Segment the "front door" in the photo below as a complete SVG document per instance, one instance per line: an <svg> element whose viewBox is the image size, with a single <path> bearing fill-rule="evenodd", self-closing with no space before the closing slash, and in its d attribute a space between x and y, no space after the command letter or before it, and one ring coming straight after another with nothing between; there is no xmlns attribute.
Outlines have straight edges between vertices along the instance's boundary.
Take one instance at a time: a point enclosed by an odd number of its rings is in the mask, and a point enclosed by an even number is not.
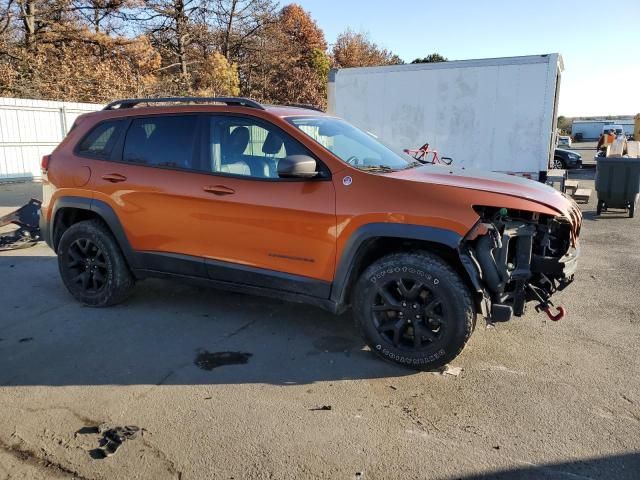
<svg viewBox="0 0 640 480"><path fill-rule="evenodd" d="M319 163L318 168L324 173L313 179L290 179L278 178L277 162L286 155L309 154L305 147L274 125L254 117L230 115L213 115L206 118L204 126L206 155L209 160L207 167L211 172L202 187L209 197L206 212L202 214L202 247L209 274L214 279L243 283L324 297L328 297L335 266L336 238L335 192L327 170Z"/></svg>

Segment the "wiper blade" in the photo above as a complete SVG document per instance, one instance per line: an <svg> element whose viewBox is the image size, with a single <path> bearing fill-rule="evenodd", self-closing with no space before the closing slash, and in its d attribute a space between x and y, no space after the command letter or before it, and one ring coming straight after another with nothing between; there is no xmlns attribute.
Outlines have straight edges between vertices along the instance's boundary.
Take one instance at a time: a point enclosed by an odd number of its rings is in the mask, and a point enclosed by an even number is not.
<svg viewBox="0 0 640 480"><path fill-rule="evenodd" d="M397 170L384 165L378 165L376 166L365 166L357 167L361 170L366 171L376 172L374 171L383 172L393 172Z"/></svg>
<svg viewBox="0 0 640 480"><path fill-rule="evenodd" d="M410 163L403 169L409 169L424 165L427 163L431 163L429 162L424 162L416 160L416 161Z"/></svg>

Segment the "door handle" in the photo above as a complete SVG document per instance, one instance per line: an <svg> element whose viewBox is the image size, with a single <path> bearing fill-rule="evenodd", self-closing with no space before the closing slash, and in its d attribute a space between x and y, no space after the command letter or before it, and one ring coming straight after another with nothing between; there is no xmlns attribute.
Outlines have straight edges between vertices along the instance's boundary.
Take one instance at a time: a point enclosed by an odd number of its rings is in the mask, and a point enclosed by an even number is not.
<svg viewBox="0 0 640 480"><path fill-rule="evenodd" d="M234 194L235 190L231 188L221 185L216 185L212 186L206 186L202 189L205 191L216 195L227 195Z"/></svg>
<svg viewBox="0 0 640 480"><path fill-rule="evenodd" d="M120 174L114 173L110 174L106 174L102 176L102 180L103 179L112 183L116 183L126 181L127 179L128 178Z"/></svg>

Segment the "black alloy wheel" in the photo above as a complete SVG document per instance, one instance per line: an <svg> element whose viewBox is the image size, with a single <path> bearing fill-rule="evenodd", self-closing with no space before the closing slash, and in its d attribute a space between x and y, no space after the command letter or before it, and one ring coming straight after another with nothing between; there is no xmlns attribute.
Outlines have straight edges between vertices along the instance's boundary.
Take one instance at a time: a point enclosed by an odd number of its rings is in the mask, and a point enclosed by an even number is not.
<svg viewBox="0 0 640 480"><path fill-rule="evenodd" d="M88 294L95 294L100 292L105 286L108 273L108 267L105 255L101 248L88 238L79 238L70 245L66 253L67 266L71 273L71 281L75 283Z"/></svg>
<svg viewBox="0 0 640 480"><path fill-rule="evenodd" d="M446 326L446 314L442 302L437 293L427 287L425 283L409 278L401 278L377 285L377 294L371 307L376 330L388 341L398 348L405 350L421 349L424 344L433 344L443 337Z"/></svg>

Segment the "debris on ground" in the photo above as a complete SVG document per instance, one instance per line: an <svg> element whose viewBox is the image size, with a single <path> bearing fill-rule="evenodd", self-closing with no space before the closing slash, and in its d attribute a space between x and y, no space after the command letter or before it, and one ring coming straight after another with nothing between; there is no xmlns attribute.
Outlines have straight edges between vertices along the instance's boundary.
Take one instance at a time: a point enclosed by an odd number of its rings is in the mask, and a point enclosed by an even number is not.
<svg viewBox="0 0 640 480"><path fill-rule="evenodd" d="M227 351L223 352L209 352L205 350L200 352L199 352L194 361L194 363L198 368L209 371L220 366L242 364L246 364L253 354L244 352L231 352Z"/></svg>
<svg viewBox="0 0 640 480"><path fill-rule="evenodd" d="M324 405L316 407L315 407L308 409L311 411L328 411L332 410L332 406L330 405Z"/></svg>
<svg viewBox="0 0 640 480"><path fill-rule="evenodd" d="M18 343L23 343L32 341L35 339L32 337L25 337L18 340Z"/></svg>
<svg viewBox="0 0 640 480"><path fill-rule="evenodd" d="M463 371L462 367L452 367L448 365L444 368L444 369L442 373L445 375L458 376Z"/></svg>
<svg viewBox="0 0 640 480"><path fill-rule="evenodd" d="M4 235L0 235L0 251L12 250L31 247L35 245L41 238L39 223L39 214L41 205L40 201L32 198L26 205L0 218L0 228L12 224L17 225L19 229Z"/></svg>
<svg viewBox="0 0 640 480"><path fill-rule="evenodd" d="M438 369L430 373L441 375L459 376L463 369L462 367L453 367L449 365L445 365L445 366Z"/></svg>
<svg viewBox="0 0 640 480"><path fill-rule="evenodd" d="M109 428L103 424L98 426L90 426L82 428L75 433L80 434L100 434L103 436L100 440L99 447L94 449L89 452L92 459L102 459L114 455L116 452L125 441L135 439L141 431L139 427L131 425L122 427L118 426Z"/></svg>

